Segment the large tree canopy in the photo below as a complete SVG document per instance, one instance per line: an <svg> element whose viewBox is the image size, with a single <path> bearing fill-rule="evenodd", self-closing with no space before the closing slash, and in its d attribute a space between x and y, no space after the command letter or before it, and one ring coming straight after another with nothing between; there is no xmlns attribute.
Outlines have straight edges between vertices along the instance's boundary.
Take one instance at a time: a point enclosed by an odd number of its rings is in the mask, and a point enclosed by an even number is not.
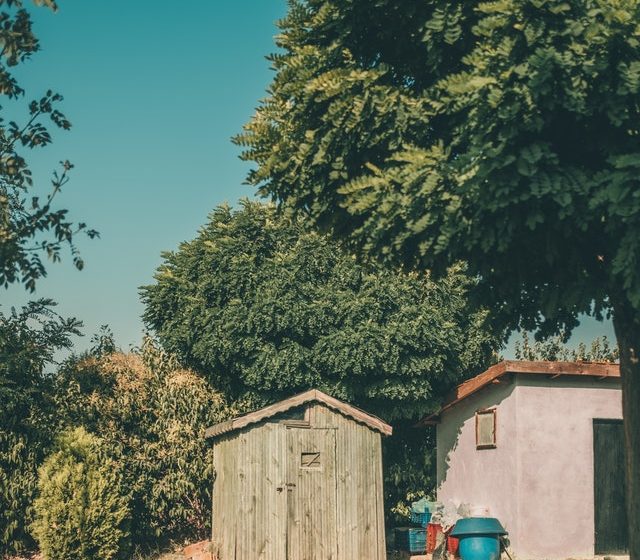
<svg viewBox="0 0 640 560"><path fill-rule="evenodd" d="M484 366L498 342L482 326L486 313L468 313L466 294L471 281L457 268L436 284L425 273L403 274L361 264L326 237L308 230L303 222L276 215L274 208L245 200L240 211L218 206L196 239L182 244L177 252L164 254L165 261L157 270L155 283L143 289L144 317L165 348L183 358L188 365L206 374L213 384L237 399L247 398L260 405L314 387L380 414L387 420L417 417L436 406L441 394L464 375L471 375Z"/></svg>
<svg viewBox="0 0 640 560"><path fill-rule="evenodd" d="M166 253L152 285L144 287L145 319L165 348L176 353L187 365L202 373L232 401L246 408L273 402L313 387L362 407L394 423L394 436L385 442L385 469L387 505L394 505L410 491L427 490L433 486L433 443L428 434L411 428L417 419L437 406L444 393L465 375L472 375L485 367L500 342L483 327L486 312L470 313L466 295L472 282L457 266L436 284L424 273L406 274L360 263L327 237L309 230L304 222L278 215L273 207L245 201L239 211L219 206L195 240L182 244L177 252Z"/></svg>
<svg viewBox="0 0 640 560"><path fill-rule="evenodd" d="M293 2L277 42L284 52L272 56L277 73L268 96L237 141L247 146L244 157L259 164L249 178L263 193L308 214L315 223L329 227L370 253L410 266L441 271L456 260L466 260L493 297L492 315L504 311L512 323L531 328L575 326L577 314L609 306L613 296L640 310L640 199L636 180L640 169L639 127L640 113L640 7L634 2L523 0L486 2L311 0Z"/></svg>
<svg viewBox="0 0 640 560"><path fill-rule="evenodd" d="M412 267L442 272L453 262L464 260L479 278L478 291L499 323L538 330L543 335L572 329L581 313L612 312L621 358L627 455L632 557L640 558L640 238L640 4L634 0L516 0L448 2L443 0L293 0L277 41L281 50L272 57L276 75L269 94L236 141L246 147L244 157L258 164L248 178L260 191L335 233L370 255Z"/></svg>

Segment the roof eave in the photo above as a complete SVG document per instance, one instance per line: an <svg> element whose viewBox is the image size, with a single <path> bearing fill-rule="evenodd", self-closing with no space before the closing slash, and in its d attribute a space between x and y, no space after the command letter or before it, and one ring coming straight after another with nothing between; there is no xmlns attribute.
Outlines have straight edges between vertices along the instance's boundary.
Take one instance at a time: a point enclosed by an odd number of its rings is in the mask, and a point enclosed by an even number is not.
<svg viewBox="0 0 640 560"><path fill-rule="evenodd" d="M369 428L387 436L392 435L392 427L380 419L357 408L317 390L313 389L261 409L227 421L216 424L208 428L205 432L205 439L215 438L260 422L296 407L312 402L319 402L342 414L368 426Z"/></svg>
<svg viewBox="0 0 640 560"><path fill-rule="evenodd" d="M547 375L552 379L563 377L577 377L581 376L600 379L620 379L619 363L593 362L539 361L506 360L494 365L478 375L457 386L438 411L425 417L416 424L417 427L438 423L442 413L460 402L493 383L498 383L502 377L508 374L524 374Z"/></svg>

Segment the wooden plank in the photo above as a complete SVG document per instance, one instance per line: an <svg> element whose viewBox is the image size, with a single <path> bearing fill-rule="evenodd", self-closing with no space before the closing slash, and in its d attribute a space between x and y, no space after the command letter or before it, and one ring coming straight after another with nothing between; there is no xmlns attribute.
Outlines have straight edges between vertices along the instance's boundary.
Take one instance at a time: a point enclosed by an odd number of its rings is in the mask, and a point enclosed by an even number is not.
<svg viewBox="0 0 640 560"><path fill-rule="evenodd" d="M237 494L235 458L236 454L237 436L217 442L214 448L214 464L217 474L214 484L213 501L213 510L214 522L212 534L212 539L220 560L235 559L236 524L235 520L237 516L233 512L237 511L237 505L236 500Z"/></svg>
<svg viewBox="0 0 640 560"><path fill-rule="evenodd" d="M341 423L336 431L336 445L337 495L336 520L337 528L337 551L339 560L348 560L353 557L351 543L347 533L348 503L348 490L350 486L350 474L349 465L347 461L348 445L349 438L346 427Z"/></svg>
<svg viewBox="0 0 640 560"><path fill-rule="evenodd" d="M613 363L587 362L549 361L522 361L510 360L503 362L505 371L509 373L526 373L548 375L552 374L569 375L573 376L578 375L591 376L620 377L620 373L619 364Z"/></svg>
<svg viewBox="0 0 640 560"><path fill-rule="evenodd" d="M359 444L359 452L357 458L359 464L360 478L359 483L360 519L358 531L361 544L360 549L363 558L377 559L377 524L376 475L377 465L375 461L375 433L369 430L358 430Z"/></svg>
<svg viewBox="0 0 640 560"><path fill-rule="evenodd" d="M377 540L377 560L386 560L386 540L385 529L384 506L384 493L382 445L381 436L377 434L373 434L376 440L375 447L375 456L374 460L375 470L375 480L374 484L376 496L376 514L377 532L376 536Z"/></svg>
<svg viewBox="0 0 640 560"><path fill-rule="evenodd" d="M594 496L595 554L628 554L628 545L625 472L624 473L625 457L623 424L622 420L606 420L594 419L593 425L594 433Z"/></svg>
<svg viewBox="0 0 640 560"><path fill-rule="evenodd" d="M286 427L280 424L270 423L265 425L264 433L261 434L262 450L264 457L260 466L262 475L257 479L263 481L259 502L262 508L260 512L260 524L262 528L256 558L268 560L279 560L286 557L286 490L284 489L286 480L286 462L285 458L286 434Z"/></svg>
<svg viewBox="0 0 640 560"><path fill-rule="evenodd" d="M287 433L288 465L288 497L287 558L303 560L336 560L337 554L335 510L336 506L336 480L335 429L309 429L289 428ZM307 452L319 453L321 457L319 466L309 467L301 467L301 454Z"/></svg>

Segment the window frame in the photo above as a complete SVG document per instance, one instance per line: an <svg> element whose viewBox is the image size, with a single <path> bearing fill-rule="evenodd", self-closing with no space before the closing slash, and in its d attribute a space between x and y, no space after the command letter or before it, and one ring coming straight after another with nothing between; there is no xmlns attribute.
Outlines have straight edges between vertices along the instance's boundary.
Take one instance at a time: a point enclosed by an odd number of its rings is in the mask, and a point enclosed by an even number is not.
<svg viewBox="0 0 640 560"><path fill-rule="evenodd" d="M475 414L475 441L477 450L492 449L497 448L497 420L496 407L477 410ZM492 443L480 443L480 435L479 431L480 425L479 417L491 414L493 423L492 438Z"/></svg>

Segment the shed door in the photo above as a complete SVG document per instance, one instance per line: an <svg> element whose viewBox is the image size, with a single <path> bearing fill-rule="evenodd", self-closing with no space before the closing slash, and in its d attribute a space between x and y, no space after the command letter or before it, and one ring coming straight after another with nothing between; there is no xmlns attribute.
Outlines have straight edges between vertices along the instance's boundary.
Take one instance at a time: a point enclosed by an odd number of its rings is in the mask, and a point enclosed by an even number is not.
<svg viewBox="0 0 640 560"><path fill-rule="evenodd" d="M628 553L628 532L625 491L625 460L623 424L621 420L606 420L594 419L594 478L595 500L595 554L615 554Z"/></svg>
<svg viewBox="0 0 640 560"><path fill-rule="evenodd" d="M336 462L336 438L334 429L291 428L287 429L287 451L288 455L287 472L288 519L287 524L287 559L292 560L335 560L337 556L337 527L336 523L337 503Z"/></svg>

